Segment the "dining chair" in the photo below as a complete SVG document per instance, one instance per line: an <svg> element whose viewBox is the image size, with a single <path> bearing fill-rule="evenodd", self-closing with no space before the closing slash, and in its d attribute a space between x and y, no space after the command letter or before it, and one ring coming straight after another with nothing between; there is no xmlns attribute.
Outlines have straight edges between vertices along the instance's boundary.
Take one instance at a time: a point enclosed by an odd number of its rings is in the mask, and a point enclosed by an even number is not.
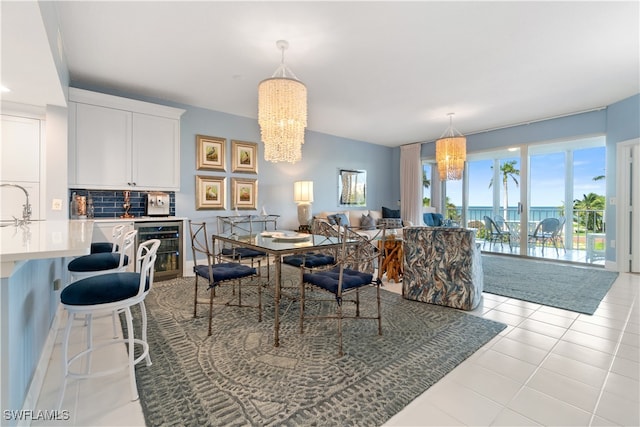
<svg viewBox="0 0 640 427"><path fill-rule="evenodd" d="M209 237L205 222L194 222L189 219L189 225L191 240L194 265L193 270L195 274L194 297L194 318L197 317L197 304L209 304L208 325L208 336L212 335L213 308L216 288L223 284L231 284L234 296L237 284L237 302L228 301L217 303L228 306L251 307L258 308L258 321L262 321L262 282L255 280L248 280L243 283L243 279L250 279L258 276L256 269L250 266L237 262L215 262L218 260L209 243ZM242 286L252 286L257 288L258 302L254 305L243 304L242 297ZM199 279L204 279L208 285L209 296L208 300L199 299L198 290Z"/></svg>
<svg viewBox="0 0 640 427"><path fill-rule="evenodd" d="M343 357L343 319L377 320L378 328L378 335L382 335L380 288L383 283L378 273L376 276L376 266L382 264L379 258L381 254L369 240L352 231L347 227L342 227L340 231L341 242L336 262L331 268L314 272L304 273L300 288L300 333L304 334L304 321L308 319L329 320L337 320L338 330L338 356ZM361 288L372 286L376 288L376 308L368 310L364 316L360 308L360 294ZM318 311L321 304L335 304L335 312L331 314L323 314L322 310L311 316L306 310L307 304L312 303L317 304ZM353 303L355 308L345 308L345 303ZM327 299L323 294L331 294L332 298Z"/></svg>
<svg viewBox="0 0 640 427"><path fill-rule="evenodd" d="M533 233L528 236L528 241L535 244L542 243L542 255L544 255L544 250L547 242L553 243L556 250L556 254L559 255L556 238L558 232L560 228L560 221L556 218L545 218L538 223Z"/></svg>
<svg viewBox="0 0 640 427"><path fill-rule="evenodd" d="M72 283L63 289L60 295L61 305L69 313L62 343L63 381L60 389L57 408L61 408L68 380L72 378L78 379L108 375L128 368L132 400L138 400L135 372L135 365L145 359L147 367L152 365L147 340L147 318L144 300L152 287L154 276L154 265L161 240L151 239L140 244L137 251L135 272L116 272L88 277ZM109 340L94 346L92 334L92 320L94 316L104 313L110 313L114 316L120 312L124 312L127 326L127 337L116 340ZM109 345L122 343L127 344L128 356L126 365L92 373L91 363L92 355L94 351ZM86 348L69 358L69 344L72 327L77 316L83 316L87 325ZM140 306L141 320L141 332L139 338L136 338L132 319L131 307L136 305ZM83 359L84 372L73 370L72 366ZM141 352L135 354L135 345L141 346Z"/></svg>

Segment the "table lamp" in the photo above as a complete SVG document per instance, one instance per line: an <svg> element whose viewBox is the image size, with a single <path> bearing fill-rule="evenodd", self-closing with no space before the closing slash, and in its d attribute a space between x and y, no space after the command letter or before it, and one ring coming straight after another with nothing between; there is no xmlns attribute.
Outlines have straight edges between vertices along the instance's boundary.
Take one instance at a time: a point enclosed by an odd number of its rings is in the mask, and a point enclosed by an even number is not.
<svg viewBox="0 0 640 427"><path fill-rule="evenodd" d="M299 231L310 231L310 223L312 218L311 205L313 201L313 181L298 181L294 183L294 200L298 205L298 220L300 224Z"/></svg>

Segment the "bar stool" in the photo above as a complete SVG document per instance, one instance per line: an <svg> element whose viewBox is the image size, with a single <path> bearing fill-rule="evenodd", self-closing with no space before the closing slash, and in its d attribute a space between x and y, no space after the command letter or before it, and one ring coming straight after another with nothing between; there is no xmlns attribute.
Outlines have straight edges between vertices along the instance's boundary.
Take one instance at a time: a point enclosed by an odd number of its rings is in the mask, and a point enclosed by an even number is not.
<svg viewBox="0 0 640 427"><path fill-rule="evenodd" d="M122 230L113 232L119 236L119 240L114 241L113 246L118 250L110 252L102 252L81 256L76 258L69 263L68 268L71 274L72 281L78 280L99 275L118 272L123 272L128 268L129 262L129 256L127 255L134 244L137 230L132 230L123 234L124 226ZM113 326L114 339L118 337L118 333L116 323L116 314L114 311L112 320Z"/></svg>
<svg viewBox="0 0 640 427"><path fill-rule="evenodd" d="M117 225L112 228L111 240L108 242L95 242L91 243L90 254L109 252L116 252L118 249L118 244L123 234L125 229L125 225Z"/></svg>
<svg viewBox="0 0 640 427"><path fill-rule="evenodd" d="M61 293L61 303L68 313L68 317L62 344L63 380L59 395L58 408L61 408L68 379L73 378L79 379L109 375L124 369L129 369L130 385L132 400L138 400L138 395L135 374L135 365L145 359L147 367L151 365L147 335L147 320L144 299L152 287L154 276L154 265L161 240L153 239L144 242L138 246L136 272L120 272L98 275L82 279L67 286ZM109 340L94 346L92 334L92 317L97 314L106 313L116 313L121 311L125 313L128 337L116 340ZM91 372L91 358L93 351L106 346L125 342L128 347L128 361L126 365L98 372ZM69 340L72 327L76 316L84 316L88 324L86 349L69 358ZM140 305L142 327L140 338L135 338L130 307ZM84 372L71 371L71 364L87 356ZM134 358L134 348L136 344L143 347L139 357Z"/></svg>
<svg viewBox="0 0 640 427"><path fill-rule="evenodd" d="M72 276L72 280L76 280L101 274L111 273L121 271L125 271L129 263L129 256L127 255L134 244L137 230L131 230L121 236L120 240L116 245L118 250L110 252L102 252L81 256L76 258L69 263L68 268Z"/></svg>

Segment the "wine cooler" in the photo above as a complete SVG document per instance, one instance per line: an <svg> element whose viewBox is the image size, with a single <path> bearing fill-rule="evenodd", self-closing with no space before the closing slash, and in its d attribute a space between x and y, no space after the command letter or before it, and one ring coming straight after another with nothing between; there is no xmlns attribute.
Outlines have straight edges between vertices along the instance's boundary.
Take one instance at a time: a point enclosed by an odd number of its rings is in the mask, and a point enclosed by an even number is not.
<svg viewBox="0 0 640 427"><path fill-rule="evenodd" d="M158 249L155 267L154 279L159 281L182 276L182 266L183 256L182 221L168 221L166 222L136 222L135 227L138 231L137 237L138 241L136 247L143 242L152 239L159 239L161 243Z"/></svg>

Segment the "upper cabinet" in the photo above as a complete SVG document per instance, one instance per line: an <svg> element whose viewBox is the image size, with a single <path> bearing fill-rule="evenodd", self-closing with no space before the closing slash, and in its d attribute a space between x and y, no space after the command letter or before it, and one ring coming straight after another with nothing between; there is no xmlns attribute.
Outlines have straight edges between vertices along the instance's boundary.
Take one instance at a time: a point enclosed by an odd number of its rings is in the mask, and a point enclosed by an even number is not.
<svg viewBox="0 0 640 427"><path fill-rule="evenodd" d="M69 187L93 189L151 190L178 191L180 186L180 117L185 110L72 88L69 88Z"/></svg>

